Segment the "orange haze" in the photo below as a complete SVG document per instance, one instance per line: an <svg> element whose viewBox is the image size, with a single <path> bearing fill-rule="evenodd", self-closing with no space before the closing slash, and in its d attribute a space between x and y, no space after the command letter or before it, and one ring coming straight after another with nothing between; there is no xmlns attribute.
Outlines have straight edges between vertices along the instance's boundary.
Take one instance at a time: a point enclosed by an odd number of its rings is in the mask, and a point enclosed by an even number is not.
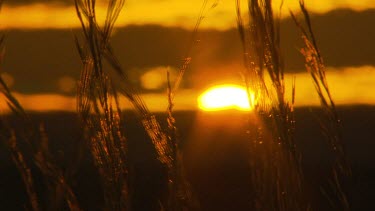
<svg viewBox="0 0 375 211"><path fill-rule="evenodd" d="M199 12L203 1L198 0L183 1L179 0L157 1L143 0L127 1L124 9L117 22L117 26L124 26L130 24L156 24L166 26L178 26L188 28L194 27ZM45 28L76 28L80 26L76 17L74 6L66 6L48 3L50 4L30 4L22 6L14 6L4 5L0 14L0 28L36 29ZM211 0L205 11L205 17L202 27L206 28L227 29L236 25L235 6L233 1L220 1L217 7L211 10L210 5L215 1ZM305 0L307 6L312 12L323 13L340 8L350 8L356 10L363 10L371 8L375 8L375 1L371 0L344 1L330 0ZM285 0L283 15L289 15L288 10L298 11L298 0ZM97 8L97 12L99 19L105 17L105 5L102 3ZM274 0L275 7L279 5L280 0ZM245 8L245 0L243 0L243 7Z"/></svg>
<svg viewBox="0 0 375 211"><path fill-rule="evenodd" d="M328 68L327 77L330 88L336 104L341 105L368 104L375 104L375 67L363 66L363 67L339 69L332 69ZM75 111L76 107L75 98L54 94L25 95L16 93L15 95L26 110L35 111ZM296 106L310 106L319 105L319 101L310 77L307 73L300 73L296 74L286 74L285 79L287 85L286 90L288 98L291 92L291 81L294 76L296 79ZM194 110L198 109L198 98L205 90L188 89L190 90L181 90L176 93L175 102L175 110ZM144 94L142 96L150 110L155 111L165 111L167 107L167 97L166 93L156 93L154 94ZM121 99L121 105L123 109L132 109L131 104L124 99ZM4 97L0 104L0 110L4 112L8 111ZM240 80L237 84L241 85Z"/></svg>

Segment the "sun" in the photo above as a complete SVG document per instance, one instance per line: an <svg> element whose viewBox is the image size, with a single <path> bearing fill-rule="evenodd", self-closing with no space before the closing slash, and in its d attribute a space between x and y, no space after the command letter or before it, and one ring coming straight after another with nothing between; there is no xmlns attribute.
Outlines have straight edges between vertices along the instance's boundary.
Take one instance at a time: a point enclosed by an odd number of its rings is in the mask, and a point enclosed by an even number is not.
<svg viewBox="0 0 375 211"><path fill-rule="evenodd" d="M255 96L254 98L254 93L251 92L250 95L251 100L249 100L248 95L246 88L238 85L230 84L224 84L216 86L210 88L201 94L198 99L198 105L201 110L208 111L215 111L228 110L233 109L243 111L249 111L253 109L253 107L250 102L254 102Z"/></svg>

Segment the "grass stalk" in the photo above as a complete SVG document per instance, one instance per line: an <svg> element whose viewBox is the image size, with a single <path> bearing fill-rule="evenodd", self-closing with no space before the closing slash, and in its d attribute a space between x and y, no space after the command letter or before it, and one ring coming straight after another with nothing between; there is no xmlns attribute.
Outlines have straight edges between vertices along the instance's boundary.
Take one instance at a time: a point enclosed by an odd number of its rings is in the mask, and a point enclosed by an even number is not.
<svg viewBox="0 0 375 211"><path fill-rule="evenodd" d="M10 150L12 158L20 174L26 189L29 200L31 210L36 211L44 209L50 209L54 210L61 209L67 205L69 209L75 211L80 210L76 197L67 181L63 171L54 160L48 147L48 140L43 128L37 129L34 126L31 120L21 105L11 92L9 88L0 75L0 93L4 96L8 106L14 116L20 119L22 126L22 130L19 136L16 136L16 131L12 129L2 120L2 138L8 142L7 145ZM47 183L49 201L43 206L38 199L38 194L35 188L33 175L30 168L33 165L37 166ZM0 47L3 49L4 36L2 36L0 40ZM26 161L25 157L32 157L32 163ZM24 149L21 150L20 145L25 145Z"/></svg>
<svg viewBox="0 0 375 211"><path fill-rule="evenodd" d="M219 2L218 0L213 1L211 5L208 9L209 1L205 0L202 5L195 25L192 33L191 42L186 52L183 62L180 67L178 75L173 86L172 87L168 71L167 76L168 85L167 89L168 101L167 115L168 131L168 142L170 146L172 154L172 165L169 169L169 189L168 210L178 211L187 210L195 210L199 208L199 203L193 192L189 183L185 176L185 172L183 162L183 150L180 142L178 138L178 133L175 120L173 113L174 103L174 97L180 86L182 79L189 67L190 63L192 60L192 50L195 46L196 41L198 34L199 28L203 21L207 12L215 8Z"/></svg>
<svg viewBox="0 0 375 211"><path fill-rule="evenodd" d="M287 99L285 91L284 72L284 62L280 47L280 14L275 16L271 0L249 0L247 3L247 8L246 12L249 20L246 23L242 17L241 1L237 0L236 3L238 29L244 52L244 61L246 70L242 74L249 96L251 92L255 93L255 101L249 103L255 107L255 113L260 121L258 130L255 135L251 138L249 163L253 173L251 180L256 197L253 203L256 210L307 210L309 207L308 203L303 194L303 178L300 155L296 147L296 141L294 137L295 122L293 105L294 105L295 87L292 83L291 101Z"/></svg>
<svg viewBox="0 0 375 211"><path fill-rule="evenodd" d="M106 118L105 115L113 113L111 106L107 103L109 95L117 96L117 93L123 95L130 101L141 120L142 125L150 138L158 155L158 160L167 167L169 184L169 197L167 205L163 205L165 210L191 210L185 206L191 203L191 192L183 175L182 158L182 153L178 141L174 118L172 114L174 96L189 65L191 60L190 54L192 49L189 48L173 88L169 82L168 91L168 128L167 133L163 130L153 114L148 109L143 100L130 82L126 73L113 52L109 42L114 25L117 18L125 1L121 0L115 0L109 1L106 19L103 26L99 25L96 19L95 8L95 1L91 0L75 0L77 15L81 23L85 40L84 43L86 49L82 48L77 40L77 46L83 62L83 74L81 77L78 93L78 109L84 122L90 127L91 133L99 130L103 135L107 129L101 127L103 124L95 126L95 122L103 122L101 113L104 113L104 123L109 126L114 119ZM208 1L205 0L199 15L192 37L192 42L195 42L197 31L204 17L203 15ZM94 157L101 157L101 162L111 156L110 151L96 149L101 152L92 153ZM113 84L112 73L121 79L120 83L112 86L109 90L108 84ZM111 72L103 67L103 62L107 62L111 67L113 71ZM93 143L100 143L105 136L94 139ZM91 115L92 110L96 116L95 119L89 120ZM214 8L217 4L216 0L210 8ZM120 110L117 108L117 116L121 118L119 114ZM126 159L121 163L126 165ZM98 100L102 104L95 104ZM107 84L103 84L103 81L107 81ZM98 144L95 148L101 148Z"/></svg>
<svg viewBox="0 0 375 211"><path fill-rule="evenodd" d="M110 44L110 40L113 28L117 18L125 2L122 0L113 0L108 3L106 19L103 26L99 25L96 19L95 7L96 2L93 0L75 0L77 15L81 23L84 37L84 48L81 48L79 42L76 41L83 65L83 69L79 86L77 98L77 107L83 121L89 132L90 146L93 157L101 175L103 181L106 200L106 208L109 210L131 210L131 190L132 186L129 182L129 159L127 155L128 148L126 139L123 133L121 112L118 97L120 94L126 97L130 101L139 117L144 128L155 147L160 162L169 167L172 165L171 150L167 142L167 136L157 121L154 115L150 113L147 107L135 88L133 87L120 63L113 52ZM112 77L114 73L116 77L121 79L120 83L115 84ZM104 63L109 64L111 68L105 68Z"/></svg>
<svg viewBox="0 0 375 211"><path fill-rule="evenodd" d="M307 71L311 77L320 101L321 108L324 114L319 119L321 129L325 136L327 141L331 147L331 150L334 155L334 161L332 166L331 185L331 190L323 190L327 196L329 201L335 201L331 203L332 207L338 210L350 210L350 205L347 197L347 193L343 186L344 181L351 177L351 167L346 155L345 145L343 139L341 128L341 121L339 116L326 78L324 61L319 50L315 36L312 27L311 18L303 0L299 0L299 4L304 18L305 28L291 11L291 16L300 32L305 46L300 50L305 59L305 66ZM327 191L333 192L329 195Z"/></svg>

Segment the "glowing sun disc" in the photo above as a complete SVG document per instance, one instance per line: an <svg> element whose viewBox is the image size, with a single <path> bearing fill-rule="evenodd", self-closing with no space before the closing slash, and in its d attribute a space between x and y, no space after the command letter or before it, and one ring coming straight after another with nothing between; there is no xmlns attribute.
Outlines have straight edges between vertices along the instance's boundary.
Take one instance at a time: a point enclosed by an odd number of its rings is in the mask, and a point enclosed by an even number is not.
<svg viewBox="0 0 375 211"><path fill-rule="evenodd" d="M199 96L198 101L199 108L206 111L216 111L233 109L237 110L246 111L252 110L254 108L250 104L247 93L246 88L236 85L226 84L212 87L207 90ZM251 92L251 98L253 98L253 94Z"/></svg>

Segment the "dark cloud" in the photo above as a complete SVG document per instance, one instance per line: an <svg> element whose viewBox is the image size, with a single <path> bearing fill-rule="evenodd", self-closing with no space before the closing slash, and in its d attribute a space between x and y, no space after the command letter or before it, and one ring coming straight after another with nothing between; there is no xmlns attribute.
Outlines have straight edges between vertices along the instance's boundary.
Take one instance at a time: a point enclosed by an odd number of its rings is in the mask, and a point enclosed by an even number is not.
<svg viewBox="0 0 375 211"><path fill-rule="evenodd" d="M24 92L42 92L57 91L56 83L59 78L66 75L78 78L80 69L80 62L77 55L73 39L74 34L78 34L78 31L73 32L69 30L48 30L20 31L8 31L6 43L6 52L2 67L3 71L10 73L15 79L15 89ZM370 65L375 65L374 43L375 31L373 24L375 20L375 9L362 12L355 12L347 10L341 10L314 16L312 20L320 48L327 65L336 67ZM118 29L112 39L114 50L124 67L130 72L138 71L157 66L176 66L180 65L191 40L191 32L180 28L166 28L159 26L131 26ZM204 73L205 69L210 72L204 74L218 74L218 67L224 67L230 64L242 64L242 50L236 29L223 31L209 30L201 31L198 37L200 41L193 52L193 61L191 73L186 77L190 79L192 74ZM303 71L303 60L298 50L302 46L299 33L291 20L287 19L282 22L282 46L285 59L287 72Z"/></svg>
<svg viewBox="0 0 375 211"><path fill-rule="evenodd" d="M360 12L355 12L348 10L337 10L324 15L313 16L312 20L314 29L318 42L327 65L339 67L346 66L375 65L375 56L374 52L375 44L375 29L373 25L375 22L375 10L371 10ZM284 37L284 49L286 49L287 59L293 69L300 68L294 65L292 60L297 56L289 57L289 54L293 55L293 50L287 47L287 45L293 45L293 40L299 40L298 34L294 32L295 28L291 20L285 20Z"/></svg>

